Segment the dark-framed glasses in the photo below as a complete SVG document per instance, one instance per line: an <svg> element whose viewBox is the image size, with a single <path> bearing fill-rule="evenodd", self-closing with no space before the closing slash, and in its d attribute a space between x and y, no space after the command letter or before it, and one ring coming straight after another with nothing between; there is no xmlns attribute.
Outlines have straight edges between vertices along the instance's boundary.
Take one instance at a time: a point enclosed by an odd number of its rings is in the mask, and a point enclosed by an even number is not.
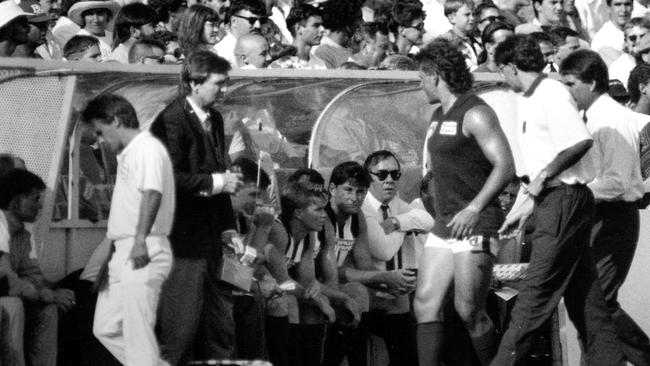
<svg viewBox="0 0 650 366"><path fill-rule="evenodd" d="M489 16L479 20L479 23L487 22L491 23L495 21L504 21L505 19L504 17L499 15L500 16Z"/></svg>
<svg viewBox="0 0 650 366"><path fill-rule="evenodd" d="M258 20L260 23L261 24L265 24L268 20L270 18L266 17L247 17L239 15L232 15L232 16L243 19L247 20L250 25L250 26L254 26L254 25Z"/></svg>
<svg viewBox="0 0 650 366"><path fill-rule="evenodd" d="M382 181L386 180L389 175L391 176L392 180L397 181L400 179L401 175L401 171L399 170L380 170L375 172L369 171L369 173L375 176L381 181Z"/></svg>

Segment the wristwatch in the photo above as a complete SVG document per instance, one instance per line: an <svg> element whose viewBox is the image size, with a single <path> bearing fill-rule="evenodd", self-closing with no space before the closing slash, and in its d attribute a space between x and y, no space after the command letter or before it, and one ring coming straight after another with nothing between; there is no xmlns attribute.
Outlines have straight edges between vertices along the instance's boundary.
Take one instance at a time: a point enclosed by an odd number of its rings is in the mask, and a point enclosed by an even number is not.
<svg viewBox="0 0 650 366"><path fill-rule="evenodd" d="M399 230L400 226L399 220L395 217L390 216L389 219L393 225L395 231Z"/></svg>

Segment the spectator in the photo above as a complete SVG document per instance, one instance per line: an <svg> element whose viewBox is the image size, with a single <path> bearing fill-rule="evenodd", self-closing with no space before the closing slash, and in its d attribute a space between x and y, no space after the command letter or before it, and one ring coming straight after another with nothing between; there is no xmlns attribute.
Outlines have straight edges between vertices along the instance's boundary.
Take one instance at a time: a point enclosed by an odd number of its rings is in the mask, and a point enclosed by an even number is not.
<svg viewBox="0 0 650 366"><path fill-rule="evenodd" d="M70 7L80 0L60 0L60 6L59 15L56 22L52 28L52 33L53 37L57 44L63 47L67 42L71 38L78 33L81 28L67 16Z"/></svg>
<svg viewBox="0 0 650 366"><path fill-rule="evenodd" d="M229 61L232 67L236 68L237 62L234 53L234 49L237 39L242 36L251 33L259 33L263 23L267 22L266 8L261 0L235 0L229 10L226 22L227 26L227 34L219 41L214 46L214 50L220 56Z"/></svg>
<svg viewBox="0 0 650 366"><path fill-rule="evenodd" d="M532 38L536 40L541 51L546 65L543 71L544 73L553 72L557 72L558 67L554 61L554 57L556 52L554 43L550 36L546 33L542 32L535 32L530 34Z"/></svg>
<svg viewBox="0 0 650 366"><path fill-rule="evenodd" d="M13 55L17 57L36 58L40 58L40 56L35 52L38 47L46 43L46 36L49 24L52 18L48 13L42 11L39 2L35 0L22 0L19 5L25 12L31 14L28 17L28 21L30 28L28 35L28 40L25 44L18 45Z"/></svg>
<svg viewBox="0 0 650 366"><path fill-rule="evenodd" d="M445 4L445 14L452 25L452 29L447 33L443 37L450 41L458 47L465 57L467 67L472 71L478 67L478 56L482 50L481 46L474 37L475 28L474 13L474 4L472 0L448 0Z"/></svg>
<svg viewBox="0 0 650 366"><path fill-rule="evenodd" d="M325 62L328 69L337 68L343 63L347 61L353 53L350 47L351 38L355 31L357 26L362 22L361 7L360 2L353 0L329 0L324 4L323 11L323 25L329 32L322 40L320 44L312 53Z"/></svg>
<svg viewBox="0 0 650 366"><path fill-rule="evenodd" d="M9 350L1 357L13 360L13 364L24 365L26 360L29 365L55 365L57 356L57 340L58 308L64 311L71 309L75 302L73 291L63 289L50 290L45 281L39 263L33 255L30 234L24 226L35 221L41 208L41 197L46 188L41 178L26 170L14 169L0 179L0 209L4 210L10 235L9 265L6 273L9 280L9 297L0 298L3 309L11 323L7 328L14 332L2 338L3 350Z"/></svg>
<svg viewBox="0 0 650 366"><path fill-rule="evenodd" d="M564 0L533 0L533 7L535 18L532 23L541 27L548 26L557 26L561 25L563 20L565 17L563 3Z"/></svg>
<svg viewBox="0 0 650 366"><path fill-rule="evenodd" d="M609 19L592 38L591 49L599 53L608 66L623 53L625 38L624 28L626 24L631 18L631 14L633 10L633 0L607 0L607 5L609 9Z"/></svg>
<svg viewBox="0 0 650 366"><path fill-rule="evenodd" d="M325 62L313 54L312 50L321 43L324 31L322 14L319 9L309 5L297 5L291 9L286 21L288 29L291 33L293 40L293 44L297 54L280 58L272 63L271 68L289 68L312 69L323 69L327 68Z"/></svg>
<svg viewBox="0 0 650 366"><path fill-rule="evenodd" d="M173 0L169 1L165 0L149 0L148 5L154 8L158 15L158 23L156 27L158 31L165 31L175 33L178 31L178 26L182 15L187 8L186 0Z"/></svg>
<svg viewBox="0 0 650 366"><path fill-rule="evenodd" d="M287 25L287 19L292 9L301 5L299 4L294 4L294 0L270 0L271 9L271 13L270 18L277 26L280 30L282 37L287 44L293 43L293 37L289 28Z"/></svg>
<svg viewBox="0 0 650 366"><path fill-rule="evenodd" d="M221 22L218 16L214 10L208 7L201 5L192 5L181 17L178 32L178 40L181 51L186 57L193 52L200 50L211 50L224 35L220 26Z"/></svg>
<svg viewBox="0 0 650 366"><path fill-rule="evenodd" d="M519 25L528 22L523 16L519 15L522 10L530 6L530 0L498 0L494 3L499 7L500 13L505 19L504 20L515 27Z"/></svg>
<svg viewBox="0 0 650 366"><path fill-rule="evenodd" d="M99 39L100 49L103 61L109 59L112 51L113 33L107 30L110 21L117 13L120 7L118 3L112 0L89 0L76 3L69 9L68 17L74 22L82 28L77 34L80 35L90 35Z"/></svg>
<svg viewBox="0 0 650 366"><path fill-rule="evenodd" d="M243 69L261 69L266 67L270 61L269 46L265 38L257 34L248 34L243 36L242 36L237 40L234 51L237 62L237 67Z"/></svg>
<svg viewBox="0 0 650 366"><path fill-rule="evenodd" d="M396 2L392 10L394 23L391 30L396 33L395 43L397 47L397 53L403 55L407 55L417 51L416 46L420 46L423 44L424 22L426 15L418 5L411 2Z"/></svg>
<svg viewBox="0 0 650 366"><path fill-rule="evenodd" d="M113 48L110 59L124 64L129 63L128 55L130 47L136 42L143 39L150 38L154 35L157 21L157 15L155 11L152 7L139 3L131 3L121 8L117 14L114 21L113 36Z"/></svg>
<svg viewBox="0 0 650 366"><path fill-rule="evenodd" d="M129 50L128 58L129 64L157 65L165 63L166 61L165 49L164 44L154 40L141 40L134 43Z"/></svg>
<svg viewBox="0 0 650 366"><path fill-rule="evenodd" d="M624 26L625 40L624 53L611 64L609 68L609 73L610 79L622 81L623 85L627 85L629 74L636 65L636 58L639 53L639 47L644 36L650 32L650 21L646 18L633 18Z"/></svg>
<svg viewBox="0 0 650 366"><path fill-rule="evenodd" d="M219 18L222 23L226 21L226 17L230 7L231 7L231 0L204 0L199 3L209 7L216 12Z"/></svg>
<svg viewBox="0 0 650 366"><path fill-rule="evenodd" d="M578 12L577 8L575 4L576 0L564 0L563 8L565 16L564 19L564 25L568 27L578 33L580 38L589 41L591 38L589 34L583 25L583 22Z"/></svg>
<svg viewBox="0 0 650 366"><path fill-rule="evenodd" d="M30 14L24 11L13 1L7 1L0 2L0 57L11 57L17 46L28 42L28 36L30 28L27 18Z"/></svg>
<svg viewBox="0 0 650 366"><path fill-rule="evenodd" d="M566 27L553 27L546 33L550 36L551 40L555 47L555 52L553 58L554 66L557 68L568 55L580 48L579 37L578 33L571 29Z"/></svg>
<svg viewBox="0 0 650 366"><path fill-rule="evenodd" d="M392 53L392 49L389 37L389 31L387 26L383 23L371 22L362 24L358 29L357 33L360 34L361 39L359 48L361 49L351 56L351 60L357 64L366 68L376 68L386 57Z"/></svg>
<svg viewBox="0 0 650 366"><path fill-rule="evenodd" d="M63 51L65 60L70 61L76 61L101 62L101 53L99 47L99 40L92 36L78 35L72 37L65 45Z"/></svg>
<svg viewBox="0 0 650 366"><path fill-rule="evenodd" d="M481 40L484 46L484 50L482 55L483 61L475 71L476 72L488 72L495 73L499 71L494 59L494 53L496 46L502 42L507 38L515 34L512 26L506 23L500 21L496 21L491 23L484 29Z"/></svg>
<svg viewBox="0 0 650 366"><path fill-rule="evenodd" d="M476 29L479 35L483 35L483 30L490 24L495 21L500 21L505 22L505 18L499 13L497 6L490 2L478 4L474 10L474 18L476 25Z"/></svg>

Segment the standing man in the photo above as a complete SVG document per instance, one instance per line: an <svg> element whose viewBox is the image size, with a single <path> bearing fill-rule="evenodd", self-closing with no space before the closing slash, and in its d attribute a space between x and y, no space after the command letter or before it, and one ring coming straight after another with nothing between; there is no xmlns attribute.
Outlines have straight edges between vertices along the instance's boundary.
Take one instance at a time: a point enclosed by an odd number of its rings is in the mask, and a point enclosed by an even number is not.
<svg viewBox="0 0 650 366"><path fill-rule="evenodd" d="M397 195L397 183L401 176L401 168L396 156L391 151L381 150L369 154L364 163L364 168L373 178L362 206L362 211L366 219L369 248L374 269L381 271L389 271L405 269L401 248L408 232L429 232L433 226L433 218L424 210L412 208ZM403 288L393 289L387 286L381 291L372 291L371 306L368 316L368 330L385 340L391 364L418 365L415 334L415 325L411 315L408 293L415 288L415 273L408 271L409 273L401 273L406 279Z"/></svg>
<svg viewBox="0 0 650 366"><path fill-rule="evenodd" d="M182 67L180 79L180 96L164 109L152 124L151 130L167 147L173 164L178 204L170 237L175 258L175 262L168 279L162 289L159 311L158 333L163 358L173 365L183 365L188 358L195 339L199 342L198 347L204 358L224 359L234 356L234 323L232 308L233 301L230 287L218 279L218 268L221 262L223 242L221 238L223 231L235 230L235 220L229 194L234 192L242 185L240 175L226 171L225 141L222 116L211 107L221 94L227 80L230 64L224 59L209 51L199 51L189 55Z"/></svg>
<svg viewBox="0 0 650 366"><path fill-rule="evenodd" d="M580 50L568 56L561 65L560 70L565 84L577 102L578 109L583 110L587 128L593 137L594 144L590 152L595 158L596 166L596 177L588 186L593 193L596 203L596 218L592 236L592 249L601 286L626 358L634 365L650 365L650 339L621 307L617 300L618 290L625 280L633 259L639 235L640 220L637 201L643 197L644 189L640 168L639 135L637 120L641 115L633 112L611 98L607 92L609 79L605 63L594 51ZM645 117L646 122L650 117Z"/></svg>
<svg viewBox="0 0 650 366"><path fill-rule="evenodd" d="M472 93L473 78L464 61L465 57L451 42L442 39L435 41L415 57L419 63L421 86L430 104L439 102L442 106L432 115L433 133L427 144L433 176L433 199L435 215L435 225L426 242L420 264L414 309L418 323L417 331L419 364L424 365L437 365L443 341L444 329L441 314L446 303L445 299L452 283L455 309L468 330L481 365L488 365L496 352L497 342L494 326L485 309L485 303L492 275L492 268L498 244L498 231L504 219L497 197L514 176L514 165L509 145L493 110L481 99Z"/></svg>
<svg viewBox="0 0 650 366"><path fill-rule="evenodd" d="M559 82L546 78L542 71L545 65L541 51L536 41L531 36L515 35L502 43L496 49L495 60L507 83L516 91L524 92L518 102L518 137L520 146L527 147L520 150L522 164L516 168L522 181L529 183L520 189L516 202L499 232L506 237L522 230L534 209L530 265L511 316L511 320L492 365L497 366L515 365L524 360L531 347L534 332L552 315L563 296L568 313L578 332L589 365L619 365L623 358L596 273L596 269L589 247L589 243L594 214L593 196L586 184L595 177L595 168L587 152L594 141L578 113L573 99L566 88Z"/></svg>
<svg viewBox="0 0 650 366"><path fill-rule="evenodd" d="M111 150L117 154L118 165L107 230L107 237L112 240L113 252L108 265L109 284L100 291L96 305L93 332L98 339L121 364L131 366L148 366L169 365L161 359L154 331L156 312L161 287L172 267L172 254L168 238L171 228L175 203L174 180L171 161L164 146L147 131L140 132L136 112L130 103L121 96L106 94L97 97L89 102L82 114L83 123L94 129L96 137L105 141Z"/></svg>
<svg viewBox="0 0 650 366"><path fill-rule="evenodd" d="M609 20L604 24L593 37L591 44L591 49L599 53L606 63L609 65L620 56L623 52L625 40L624 25L630 20L634 5L633 0L606 0L609 13Z"/></svg>

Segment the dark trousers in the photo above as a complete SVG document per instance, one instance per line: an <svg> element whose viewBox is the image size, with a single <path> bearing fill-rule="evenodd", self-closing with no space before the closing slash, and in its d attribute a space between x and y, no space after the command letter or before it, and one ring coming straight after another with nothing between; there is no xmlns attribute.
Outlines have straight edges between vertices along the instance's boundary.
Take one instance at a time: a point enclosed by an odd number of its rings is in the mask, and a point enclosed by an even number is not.
<svg viewBox="0 0 650 366"><path fill-rule="evenodd" d="M620 365L624 358L598 281L595 264L589 246L594 216L593 196L588 188L582 185L561 186L544 190L537 199L532 219L535 230L532 234L532 250L529 268L511 315L511 322L503 337L498 353L491 365L504 366L523 364L530 349L534 333L554 312L561 298L564 297L568 314L577 330L585 352L587 364L591 366L604 365Z"/></svg>
<svg viewBox="0 0 650 366"><path fill-rule="evenodd" d="M370 311L368 314L368 331L384 340L388 353L390 361L389 366L418 366L416 331L416 323L414 317L411 312L400 314L388 314Z"/></svg>
<svg viewBox="0 0 650 366"><path fill-rule="evenodd" d="M217 279L218 260L209 259L186 258L176 258L168 278L162 287L156 328L162 356L171 365L183 365L192 358L199 360L233 358L235 354L235 340L232 289ZM192 352L196 347L196 355L192 357Z"/></svg>
<svg viewBox="0 0 650 366"><path fill-rule="evenodd" d="M604 202L596 205L596 216L594 228L592 234L592 250L596 264L600 283L618 335L622 345L622 350L628 361L637 366L650 365L650 339L621 307L617 299L619 289L625 280L632 262L638 241L640 225L638 207L637 203L619 202Z"/></svg>
<svg viewBox="0 0 650 366"><path fill-rule="evenodd" d="M339 366L343 361L347 356L347 364L350 366L367 366L367 343L368 331L367 327L368 319L367 313L364 313L361 321L357 327L345 326L337 322L329 326L327 332L324 349L323 366Z"/></svg>
<svg viewBox="0 0 650 366"><path fill-rule="evenodd" d="M264 304L264 300L259 291L259 286L256 281L252 285L251 293L243 295L238 295L234 296L234 312L237 354L237 358L251 360L266 360L266 351L264 321L264 315L265 311Z"/></svg>

